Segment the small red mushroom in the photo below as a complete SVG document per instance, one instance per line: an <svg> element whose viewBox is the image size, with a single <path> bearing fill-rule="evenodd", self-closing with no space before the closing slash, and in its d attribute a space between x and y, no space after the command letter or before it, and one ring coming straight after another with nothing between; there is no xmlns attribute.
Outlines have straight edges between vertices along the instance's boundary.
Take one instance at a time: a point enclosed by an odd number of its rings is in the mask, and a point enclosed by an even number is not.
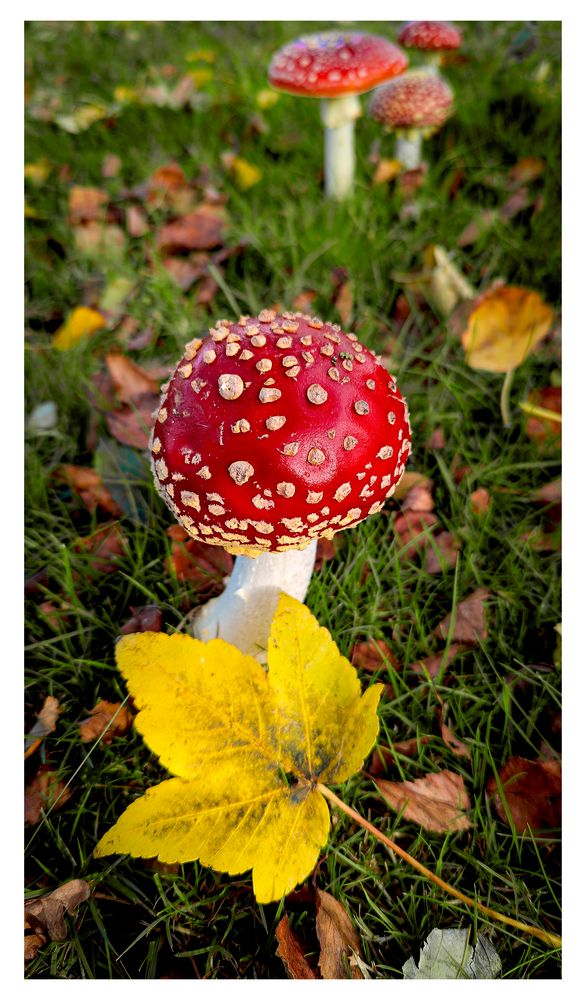
<svg viewBox="0 0 586 1000"><path fill-rule="evenodd" d="M420 165L422 140L434 134L445 122L451 113L453 104L453 93L448 84L439 76L425 71L413 71L377 89L371 99L369 109L370 116L383 125L387 130L395 132L397 137L395 156L407 169L414 169Z"/></svg>
<svg viewBox="0 0 586 1000"><path fill-rule="evenodd" d="M354 122L361 114L359 96L407 69L408 60L405 54L385 38L361 32L326 32L302 36L279 50L272 58L268 73L269 81L274 88L290 94L321 98L321 116L325 131L325 186L327 195L340 200L346 197L352 189L355 162L354 143Z"/></svg>
<svg viewBox="0 0 586 1000"><path fill-rule="evenodd" d="M410 21L403 25L397 39L399 44L407 48L419 49L430 55L428 60L429 66L436 66L439 62L443 51L459 49L463 40L460 32L452 23L441 21Z"/></svg>
<svg viewBox="0 0 586 1000"><path fill-rule="evenodd" d="M263 310L256 318L243 317L237 322L219 321L206 337L192 340L163 391L152 434L151 450L155 484L165 502L191 536L239 555L227 591L201 611L196 626L201 638L220 636L252 654L265 644L280 589L303 601L314 564L317 538L327 537L381 510L402 475L412 445L407 408L394 379L370 351L339 327L303 313Z"/></svg>

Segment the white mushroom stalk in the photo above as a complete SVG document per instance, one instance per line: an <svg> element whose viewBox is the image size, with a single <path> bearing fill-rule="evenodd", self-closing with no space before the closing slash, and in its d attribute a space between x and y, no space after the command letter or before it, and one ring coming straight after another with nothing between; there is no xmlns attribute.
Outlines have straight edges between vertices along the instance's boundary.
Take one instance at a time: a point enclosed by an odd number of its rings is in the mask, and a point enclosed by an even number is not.
<svg viewBox="0 0 586 1000"><path fill-rule="evenodd" d="M222 594L210 601L198 611L193 620L193 634L205 642L218 637L236 646L243 652L265 662L268 636L280 593L284 591L301 602L305 600L316 558L317 540L313 539L307 548L284 553L268 552L254 558L238 555L231 575Z"/></svg>
<svg viewBox="0 0 586 1000"><path fill-rule="evenodd" d="M412 170L417 168L421 165L422 157L422 131L418 129L411 129L402 132L396 136L395 153L395 159L399 161L406 170Z"/></svg>
<svg viewBox="0 0 586 1000"><path fill-rule="evenodd" d="M358 97L352 94L339 98L321 101L321 119L324 126L324 156L325 190L326 196L338 200L344 200L352 191L355 171L355 156L354 123L362 113Z"/></svg>

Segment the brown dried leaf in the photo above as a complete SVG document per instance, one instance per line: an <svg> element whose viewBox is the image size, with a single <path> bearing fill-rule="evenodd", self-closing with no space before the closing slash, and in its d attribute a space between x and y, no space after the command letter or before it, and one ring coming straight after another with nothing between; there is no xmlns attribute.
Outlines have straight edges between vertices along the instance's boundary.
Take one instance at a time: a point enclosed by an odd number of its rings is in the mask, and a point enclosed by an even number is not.
<svg viewBox="0 0 586 1000"><path fill-rule="evenodd" d="M433 542L430 541L426 554L425 561L425 568L428 573L433 574L443 572L454 567L457 561L459 551L461 547L461 542L448 531L443 531L433 537Z"/></svg>
<svg viewBox="0 0 586 1000"><path fill-rule="evenodd" d="M518 833L523 833L528 826L534 831L559 828L561 824L561 764L555 760L529 760L522 757L511 757L499 771L499 778L513 824ZM509 823L506 810L498 790L496 778L492 776L487 785L487 794L492 797L496 812L503 822Z"/></svg>
<svg viewBox="0 0 586 1000"><path fill-rule="evenodd" d="M454 627L450 638L456 642L470 643L475 644L480 639L485 640L488 636L485 618L485 602L492 594L485 588L479 588L456 606L455 613ZM452 613L449 613L436 627L433 634L447 640L452 620Z"/></svg>
<svg viewBox="0 0 586 1000"><path fill-rule="evenodd" d="M327 892L317 889L316 898L316 930L320 946L319 968L323 979L362 979L363 976L357 963L352 961L354 954L361 956L360 939L345 909L340 902ZM343 959L347 958L347 965Z"/></svg>
<svg viewBox="0 0 586 1000"><path fill-rule="evenodd" d="M352 322L353 301L352 284L349 280L339 286L336 292L334 302L335 306L344 327L350 326Z"/></svg>
<svg viewBox="0 0 586 1000"><path fill-rule="evenodd" d="M162 628L162 610L156 605L148 605L140 607L130 607L133 614L131 618L120 627L120 633L123 635L147 631L160 632Z"/></svg>
<svg viewBox="0 0 586 1000"><path fill-rule="evenodd" d="M505 201L500 210L500 216L503 221L509 221L516 215L530 204L529 190L525 187L520 187Z"/></svg>
<svg viewBox="0 0 586 1000"><path fill-rule="evenodd" d="M111 435L122 444L142 450L147 448L151 429L154 422L154 414L158 407L159 393L147 393L134 399L131 405L126 406L119 410L106 415L106 421Z"/></svg>
<svg viewBox="0 0 586 1000"><path fill-rule="evenodd" d="M446 446L446 441L444 432L441 427L437 427L433 431L425 443L424 447L431 450L443 450Z"/></svg>
<svg viewBox="0 0 586 1000"><path fill-rule="evenodd" d="M424 511L431 512L434 508L434 502L432 494L433 484L431 479L425 478L424 480L413 484L404 499L401 506L404 513L406 510L417 511Z"/></svg>
<svg viewBox="0 0 586 1000"><path fill-rule="evenodd" d="M55 471L55 477L65 482L78 494L89 511L93 512L98 506L105 510L114 517L119 517L123 514L120 508L108 490L103 484L100 474L93 468L64 464Z"/></svg>
<svg viewBox="0 0 586 1000"><path fill-rule="evenodd" d="M442 739L446 746L448 746L456 756L461 756L471 760L471 755L467 746L459 739L455 736L449 726L440 718L440 730Z"/></svg>
<svg viewBox="0 0 586 1000"><path fill-rule="evenodd" d="M211 249L223 243L227 221L227 215L222 206L208 205L204 203L195 210L174 221L163 226L157 236L157 246L163 251L169 253L175 253L187 250L204 250Z"/></svg>
<svg viewBox="0 0 586 1000"><path fill-rule="evenodd" d="M122 160L115 154L107 154L104 158L101 170L102 176L106 178L114 178L118 175L122 167Z"/></svg>
<svg viewBox="0 0 586 1000"><path fill-rule="evenodd" d="M123 229L115 224L92 221L75 227L74 236L75 246L82 254L117 255L126 247L126 236Z"/></svg>
<svg viewBox="0 0 586 1000"><path fill-rule="evenodd" d="M72 226L76 226L81 223L102 220L105 216L105 206L108 201L108 193L96 188L73 185L70 191L69 200L69 221Z"/></svg>
<svg viewBox="0 0 586 1000"><path fill-rule="evenodd" d="M79 724L79 728L81 743L92 742L100 738L104 744L110 745L115 737L125 735L132 724L132 715L122 703L112 703L101 699L89 713L90 717Z"/></svg>
<svg viewBox="0 0 586 1000"><path fill-rule="evenodd" d="M389 664L398 669L400 665L398 661L387 644L382 640L371 639L366 641L354 644L350 652L350 659L353 665L370 673L374 673L386 668Z"/></svg>
<svg viewBox="0 0 586 1000"><path fill-rule="evenodd" d="M545 161L534 157L524 157L517 162L509 171L510 185L512 187L531 182L543 174L546 166Z"/></svg>
<svg viewBox="0 0 586 1000"><path fill-rule="evenodd" d="M470 501L473 513L480 516L487 512L491 503L491 497L487 489L483 487L480 487L470 494Z"/></svg>
<svg viewBox="0 0 586 1000"><path fill-rule="evenodd" d="M312 289L308 289L300 293L293 301L292 306L295 311L310 312L312 304L317 297L318 292Z"/></svg>
<svg viewBox="0 0 586 1000"><path fill-rule="evenodd" d="M183 582L190 582L197 590L220 590L225 576L231 573L234 561L233 557L219 546L209 546L190 537L180 525L172 525L166 531L171 540L171 553L166 564L169 572Z"/></svg>
<svg viewBox="0 0 586 1000"><path fill-rule="evenodd" d="M421 473L408 471L404 473L396 487L393 497L395 501L403 501L414 486L422 486L426 489L428 483L431 490L432 484L432 480Z"/></svg>
<svg viewBox="0 0 586 1000"><path fill-rule="evenodd" d="M494 210L489 209L481 212L477 218L472 220L460 234L457 240L458 247L466 247L472 245L493 226L499 214Z"/></svg>
<svg viewBox="0 0 586 1000"><path fill-rule="evenodd" d="M404 559L414 558L419 550L425 545L428 540L426 529L432 527L437 523L437 519L433 513L425 511L411 511L407 510L396 517L394 524L394 529L398 536L398 542L400 547L399 558Z"/></svg>
<svg viewBox="0 0 586 1000"><path fill-rule="evenodd" d="M464 812L470 808L470 802L461 775L448 771L441 771L410 782L391 782L377 778L376 783L385 800L398 812L402 812L403 818L419 824L429 831L440 833L468 829L471 825Z"/></svg>
<svg viewBox="0 0 586 1000"><path fill-rule="evenodd" d="M373 177L373 184L378 185L391 182L397 178L401 172L402 167L401 161L394 159L380 159L377 164Z"/></svg>
<svg viewBox="0 0 586 1000"><path fill-rule="evenodd" d="M25 902L25 923L38 934L53 941L62 941L67 939L67 929L64 918L66 913L73 915L78 906L90 896L90 885L82 879L74 879L59 887L51 893ZM25 937L25 949L27 939Z"/></svg>
<svg viewBox="0 0 586 1000"><path fill-rule="evenodd" d="M532 494L533 498L537 501L544 504L561 503L562 497L562 478L560 477L541 487Z"/></svg>
<svg viewBox="0 0 586 1000"><path fill-rule="evenodd" d="M126 542L124 534L119 525L115 523L106 525L88 537L78 539L74 547L78 552L86 551L90 557L88 561L90 568L96 572L109 573L117 571L119 558L125 554Z"/></svg>
<svg viewBox="0 0 586 1000"><path fill-rule="evenodd" d="M52 696L47 696L40 711L37 716L37 721L34 723L25 739L25 760L39 747L41 742L44 738L55 730L58 717L61 711L58 699Z"/></svg>
<svg viewBox="0 0 586 1000"><path fill-rule="evenodd" d="M132 361L126 356L120 353L111 353L106 356L106 364L114 385L116 397L123 402L129 402L145 394L158 392L158 380Z"/></svg>
<svg viewBox="0 0 586 1000"><path fill-rule="evenodd" d="M301 942L292 929L287 915L285 914L278 923L275 931L278 943L276 953L282 960L290 979L317 979L318 977L306 959Z"/></svg>
<svg viewBox="0 0 586 1000"><path fill-rule="evenodd" d="M160 207L173 205L174 196L188 186L187 178L184 172L177 164L172 162L157 169L149 181L147 187L147 201L155 206Z"/></svg>
<svg viewBox="0 0 586 1000"><path fill-rule="evenodd" d="M39 769L31 782L25 786L25 823L36 824L41 820L43 811L47 812L50 808L53 811L64 806L71 796L71 790L59 776L56 771L51 769L48 764L43 764Z"/></svg>
<svg viewBox="0 0 586 1000"><path fill-rule="evenodd" d="M432 679L437 676L444 661L444 656L446 666L450 664L458 654L466 650L466 646L459 643L454 643L448 648L447 653L444 652L430 655L410 664L407 669L424 676L428 675Z"/></svg>
<svg viewBox="0 0 586 1000"><path fill-rule="evenodd" d="M324 537L318 539L316 554L316 558L314 568L314 572L318 572L323 566L327 562L335 558L337 551L337 542L331 539L323 538Z"/></svg>
<svg viewBox="0 0 586 1000"><path fill-rule="evenodd" d="M126 210L126 225L129 235L135 238L139 238L145 235L149 229L148 219L142 209L136 205L129 205Z"/></svg>
<svg viewBox="0 0 586 1000"><path fill-rule="evenodd" d="M219 285L211 274L206 274L201 280L198 286L196 294L196 304L200 306L210 306L212 303L219 289Z"/></svg>

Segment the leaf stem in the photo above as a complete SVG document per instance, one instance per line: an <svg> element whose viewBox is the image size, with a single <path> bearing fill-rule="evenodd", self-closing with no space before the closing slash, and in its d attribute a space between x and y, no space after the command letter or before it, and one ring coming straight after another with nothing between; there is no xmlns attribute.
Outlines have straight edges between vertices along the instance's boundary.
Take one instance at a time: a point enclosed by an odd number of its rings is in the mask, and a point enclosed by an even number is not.
<svg viewBox="0 0 586 1000"><path fill-rule="evenodd" d="M506 916L484 905L471 897L467 896L451 886L409 854L348 805L326 786L318 783L317 789L323 796L365 829L369 831L373 836L410 865L449 894L453 896L468 906L485 914L500 922L516 928L538 938L555 948L561 947L561 938L557 935Z"/></svg>
<svg viewBox="0 0 586 1000"><path fill-rule="evenodd" d="M529 415L550 420L556 423L562 423L562 415L556 411L551 410L540 406L535 405L526 401L524 401L518 404L521 410Z"/></svg>
<svg viewBox="0 0 586 1000"><path fill-rule="evenodd" d="M515 369L510 369L506 374L502 386L500 398L500 408L504 427L508 429L511 425L511 418L509 402L510 402L510 395Z"/></svg>

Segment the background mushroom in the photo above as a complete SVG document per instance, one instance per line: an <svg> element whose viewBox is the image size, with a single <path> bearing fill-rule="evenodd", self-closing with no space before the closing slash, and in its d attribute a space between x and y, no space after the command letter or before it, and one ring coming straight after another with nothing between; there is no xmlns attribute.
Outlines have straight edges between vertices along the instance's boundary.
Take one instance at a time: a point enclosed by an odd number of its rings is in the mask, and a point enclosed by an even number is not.
<svg viewBox="0 0 586 1000"><path fill-rule="evenodd" d="M317 541L379 512L402 475L410 450L410 431L407 407L393 379L370 351L338 327L306 314L265 310L256 317L241 317L237 323L220 320L205 339L192 339L163 392L152 435L151 450L156 487L167 505L191 536L212 545L220 545L239 556L225 592L198 612L196 633L205 640L219 635L252 655L264 649L280 590L284 590L303 602L311 576Z"/></svg>
<svg viewBox="0 0 586 1000"><path fill-rule="evenodd" d="M413 71L377 89L371 99L369 109L370 116L382 124L387 130L395 132L397 138L395 156L408 170L417 168L421 162L422 140L431 136L443 125L451 113L453 105L453 93L448 84L440 76L423 71Z"/></svg>
<svg viewBox="0 0 586 1000"><path fill-rule="evenodd" d="M355 165L354 136L354 121L362 114L358 96L403 72L409 63L406 55L385 38L361 32L325 32L302 36L279 50L272 58L268 73L269 81L274 88L291 94L322 99L321 116L325 131L325 189L327 195L339 200L345 198L352 189Z"/></svg>
<svg viewBox="0 0 586 1000"><path fill-rule="evenodd" d="M397 39L399 44L407 48L419 49L424 52L427 57L427 65L434 70L441 62L442 53L449 50L456 50L461 46L462 38L460 31L451 23L442 21L410 21L403 25Z"/></svg>

